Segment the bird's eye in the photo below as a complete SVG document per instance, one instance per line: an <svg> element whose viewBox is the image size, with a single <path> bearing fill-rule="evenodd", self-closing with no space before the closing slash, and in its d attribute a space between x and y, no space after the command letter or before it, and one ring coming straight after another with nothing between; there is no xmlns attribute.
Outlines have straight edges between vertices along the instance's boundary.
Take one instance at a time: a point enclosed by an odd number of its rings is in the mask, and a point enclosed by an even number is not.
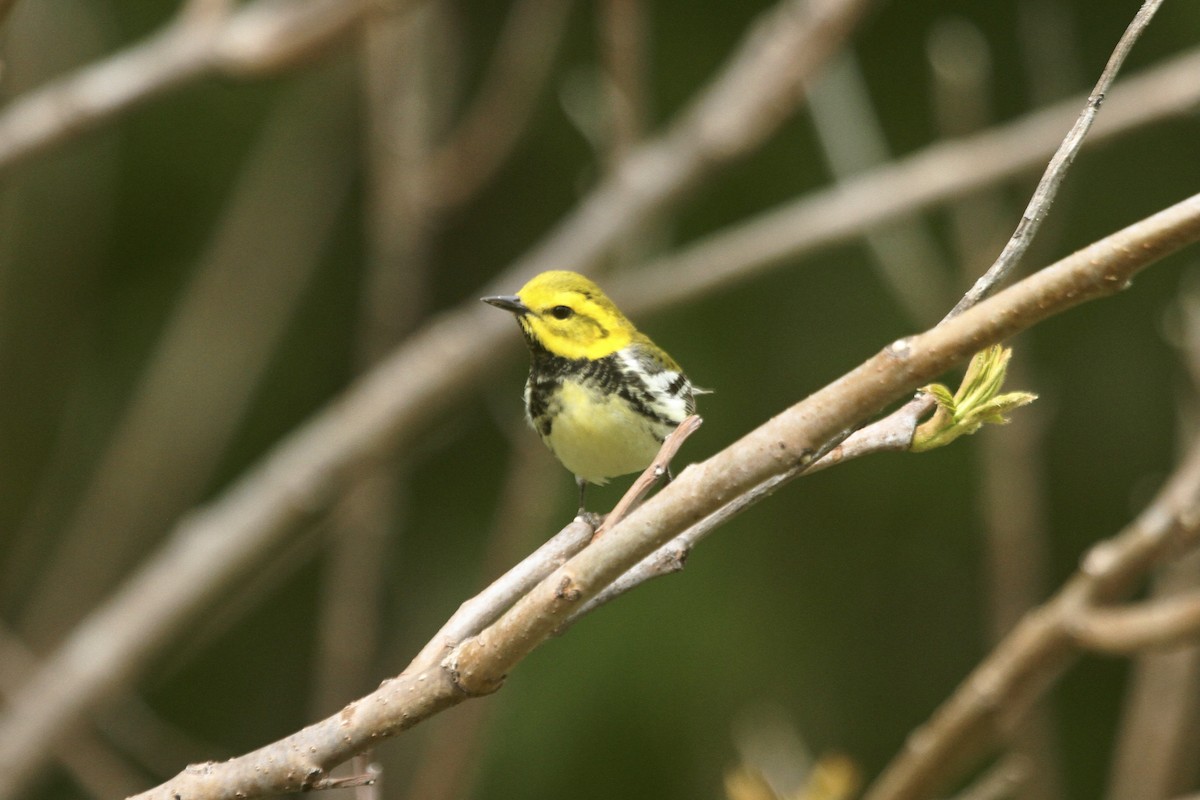
<svg viewBox="0 0 1200 800"><path fill-rule="evenodd" d="M574 315L574 311L570 307L563 305L559 305L550 309L550 314L558 320L565 320Z"/></svg>

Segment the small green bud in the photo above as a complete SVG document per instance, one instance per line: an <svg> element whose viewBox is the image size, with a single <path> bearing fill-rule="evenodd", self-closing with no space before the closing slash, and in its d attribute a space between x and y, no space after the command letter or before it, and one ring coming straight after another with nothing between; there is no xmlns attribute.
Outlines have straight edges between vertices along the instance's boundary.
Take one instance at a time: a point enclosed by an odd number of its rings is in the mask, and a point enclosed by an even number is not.
<svg viewBox="0 0 1200 800"><path fill-rule="evenodd" d="M1038 396L1028 392L999 393L1006 376L1007 366L1013 351L998 344L978 352L973 356L957 392L952 395L949 389L941 384L931 384L921 389L936 400L937 407L932 417L917 427L910 448L911 452L923 452L947 445L961 436L974 433L985 424L1004 424L1008 422L1007 415L1017 408L1033 402Z"/></svg>

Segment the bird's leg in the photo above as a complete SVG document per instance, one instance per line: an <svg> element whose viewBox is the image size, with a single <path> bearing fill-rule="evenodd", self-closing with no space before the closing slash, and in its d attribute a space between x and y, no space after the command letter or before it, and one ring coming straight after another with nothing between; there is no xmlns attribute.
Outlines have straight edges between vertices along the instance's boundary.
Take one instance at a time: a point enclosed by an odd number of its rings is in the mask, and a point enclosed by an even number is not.
<svg viewBox="0 0 1200 800"><path fill-rule="evenodd" d="M579 503L578 514L582 515L586 513L585 504L585 497L587 484L586 480L579 476L576 476L576 480L579 492Z"/></svg>
<svg viewBox="0 0 1200 800"><path fill-rule="evenodd" d="M590 525L595 531L599 528L603 520L603 516L596 513L586 511L585 506L585 496L587 484L586 480L576 475L576 480L579 490L579 508L577 513L577 517L581 518Z"/></svg>

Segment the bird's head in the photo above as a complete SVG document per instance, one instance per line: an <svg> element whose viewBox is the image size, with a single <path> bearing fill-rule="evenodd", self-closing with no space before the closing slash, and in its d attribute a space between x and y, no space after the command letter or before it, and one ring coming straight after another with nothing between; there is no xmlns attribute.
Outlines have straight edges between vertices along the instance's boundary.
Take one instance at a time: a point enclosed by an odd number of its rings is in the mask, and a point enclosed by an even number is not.
<svg viewBox="0 0 1200 800"><path fill-rule="evenodd" d="M637 334L636 329L594 282L579 274L567 271L548 271L535 276L515 295L484 297L482 301L515 314L530 347L539 347L554 355L570 359L599 359L628 346Z"/></svg>

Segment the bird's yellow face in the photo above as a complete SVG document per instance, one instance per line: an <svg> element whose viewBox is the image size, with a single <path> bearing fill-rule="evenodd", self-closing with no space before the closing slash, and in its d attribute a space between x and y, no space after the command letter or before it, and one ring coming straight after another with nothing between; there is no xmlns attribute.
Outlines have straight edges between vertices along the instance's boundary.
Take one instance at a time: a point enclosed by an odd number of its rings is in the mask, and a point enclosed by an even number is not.
<svg viewBox="0 0 1200 800"><path fill-rule="evenodd" d="M580 274L564 271L552 271L540 274L531 280L514 296L484 298L491 304L513 312L527 337L554 355L570 359L599 359L614 353L630 344L637 332L634 327L595 283Z"/></svg>

